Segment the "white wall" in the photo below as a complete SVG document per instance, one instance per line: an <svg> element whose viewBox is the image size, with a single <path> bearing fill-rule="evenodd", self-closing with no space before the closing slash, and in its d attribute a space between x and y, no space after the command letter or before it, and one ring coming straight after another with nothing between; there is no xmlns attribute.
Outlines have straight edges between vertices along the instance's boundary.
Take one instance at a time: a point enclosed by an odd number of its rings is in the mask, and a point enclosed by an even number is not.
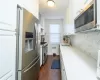
<svg viewBox="0 0 100 80"><path fill-rule="evenodd" d="M73 46L78 48L79 49L83 51L94 58L95 59L97 60L98 52L98 51L100 48L100 31L92 31L92 32L78 33L75 35L71 37L71 41Z"/></svg>
<svg viewBox="0 0 100 80"><path fill-rule="evenodd" d="M63 20L61 19L45 19L45 28L46 36L46 40L48 43L48 55L52 55L52 52L57 53L58 56L59 54L59 45L51 45L49 37L49 25L52 24L59 24L61 28L60 27L61 33L61 38L60 39L62 43L63 36L62 38L63 32ZM53 49L52 51L52 47L56 47L56 49Z"/></svg>
<svg viewBox="0 0 100 80"><path fill-rule="evenodd" d="M39 16L41 17L39 17L40 25L44 28L45 19L43 15L42 17L41 13Z"/></svg>

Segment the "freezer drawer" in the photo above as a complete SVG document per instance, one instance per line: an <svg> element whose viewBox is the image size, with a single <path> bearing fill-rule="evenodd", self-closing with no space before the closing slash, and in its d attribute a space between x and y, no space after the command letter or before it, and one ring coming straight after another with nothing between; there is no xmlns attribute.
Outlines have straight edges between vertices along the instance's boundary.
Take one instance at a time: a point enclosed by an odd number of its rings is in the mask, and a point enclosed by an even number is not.
<svg viewBox="0 0 100 80"><path fill-rule="evenodd" d="M39 74L39 70L40 66L39 67L40 63L39 64L40 60L39 62L40 59L38 59L33 65L24 71L23 70L22 76L22 80L37 80Z"/></svg>
<svg viewBox="0 0 100 80"><path fill-rule="evenodd" d="M37 80L38 78L40 68L39 64L40 66L40 59L37 59L39 60L35 60L37 61L31 66L22 72L22 80Z"/></svg>

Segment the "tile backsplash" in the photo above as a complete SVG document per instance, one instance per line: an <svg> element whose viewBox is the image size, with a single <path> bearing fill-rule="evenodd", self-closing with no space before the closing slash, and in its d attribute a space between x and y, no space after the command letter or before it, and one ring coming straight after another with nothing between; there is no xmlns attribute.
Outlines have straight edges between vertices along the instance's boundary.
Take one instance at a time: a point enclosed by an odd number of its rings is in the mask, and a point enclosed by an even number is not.
<svg viewBox="0 0 100 80"><path fill-rule="evenodd" d="M72 46L73 46L83 51L94 58L95 59L97 60L98 52L98 51L100 48L100 31L91 31L91 32L77 33L73 36L71 36L71 42Z"/></svg>

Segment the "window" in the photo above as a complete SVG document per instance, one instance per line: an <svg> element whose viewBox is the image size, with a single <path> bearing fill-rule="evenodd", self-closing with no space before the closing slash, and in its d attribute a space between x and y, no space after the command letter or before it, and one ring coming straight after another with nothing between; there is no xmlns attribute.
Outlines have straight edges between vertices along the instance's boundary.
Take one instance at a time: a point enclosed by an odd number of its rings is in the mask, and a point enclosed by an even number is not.
<svg viewBox="0 0 100 80"><path fill-rule="evenodd" d="M50 29L49 33L50 31L50 43L53 44L59 44L60 42L60 25L56 24L51 24L50 27L49 31Z"/></svg>

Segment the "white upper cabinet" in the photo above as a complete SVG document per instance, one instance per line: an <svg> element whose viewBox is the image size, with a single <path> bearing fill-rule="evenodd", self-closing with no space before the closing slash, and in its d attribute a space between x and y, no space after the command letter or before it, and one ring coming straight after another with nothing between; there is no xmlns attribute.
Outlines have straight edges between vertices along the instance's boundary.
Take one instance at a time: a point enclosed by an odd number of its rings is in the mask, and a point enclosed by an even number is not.
<svg viewBox="0 0 100 80"><path fill-rule="evenodd" d="M0 3L0 29L14 30L13 31L16 29L16 7L17 5L16 0L1 0ZM6 26L3 25L7 24L6 25Z"/></svg>
<svg viewBox="0 0 100 80"><path fill-rule="evenodd" d="M75 7L75 1L73 0L69 0L69 4L66 10L66 12L64 22L64 26L63 30L64 28L63 32L64 30L64 35L67 35L74 34L74 20L75 12L76 8L77 10L79 9ZM77 3L77 2L76 1L76 3Z"/></svg>
<svg viewBox="0 0 100 80"><path fill-rule="evenodd" d="M64 34L73 34L75 30L74 29L74 25L75 27L74 22L75 18L77 18L77 17L88 5L92 0L69 0L69 4L66 10L66 15L64 21ZM99 1L100 0L98 0L98 1ZM98 13L99 13L99 12L98 11ZM99 19L99 21L100 21L100 20Z"/></svg>
<svg viewBox="0 0 100 80"><path fill-rule="evenodd" d="M73 3L72 4L74 5L73 9L74 11L74 15L73 13L75 19L85 8L92 0L73 0Z"/></svg>
<svg viewBox="0 0 100 80"><path fill-rule="evenodd" d="M17 4L18 4L22 7L23 7L29 11L37 18L38 18L39 8L39 0L1 0L0 3L0 7L1 5L0 10L0 29L4 29L8 30L15 31L16 27L16 22L17 18L16 20L17 16ZM7 26L4 26L5 25Z"/></svg>
<svg viewBox="0 0 100 80"><path fill-rule="evenodd" d="M29 11L37 18L39 18L39 0L18 0L18 4L22 7L23 7Z"/></svg>
<svg viewBox="0 0 100 80"><path fill-rule="evenodd" d="M16 48L16 37L15 32L7 31L0 30L0 80L15 80L15 62Z"/></svg>
<svg viewBox="0 0 100 80"><path fill-rule="evenodd" d="M75 19L83 10L85 0L74 0L73 2L74 8L73 6L74 15L73 13Z"/></svg>

